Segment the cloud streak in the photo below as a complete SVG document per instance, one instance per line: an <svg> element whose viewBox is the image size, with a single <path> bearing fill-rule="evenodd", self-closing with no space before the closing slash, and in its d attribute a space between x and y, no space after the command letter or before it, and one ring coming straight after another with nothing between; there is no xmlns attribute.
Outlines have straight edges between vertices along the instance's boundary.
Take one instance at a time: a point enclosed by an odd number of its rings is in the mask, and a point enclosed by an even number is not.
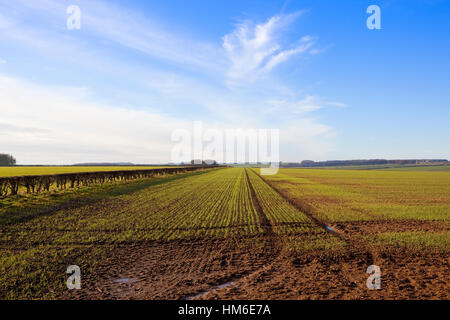
<svg viewBox="0 0 450 320"><path fill-rule="evenodd" d="M190 128L193 120L201 120L211 126L219 128L281 128L281 142L292 143L284 151L312 157L328 149L326 141L333 129L318 120L304 117L314 110L340 104L314 96L308 96L300 100L291 99L297 90L268 75L281 65L302 54L312 52L316 39L310 36L304 36L293 42L285 41L285 30L302 14L276 15L259 24L248 21L239 25L216 43L205 43L135 12L100 1L77 1L82 11L82 30L74 32L65 30L66 8L62 2L50 0L34 1L18 0L5 5L14 8L15 16L0 26L9 42L24 48L30 47L30 60L36 51L42 56L57 60L59 64L51 67L58 71L64 69L65 74L82 73L86 78L93 77L94 81L67 76L57 87L46 82L49 77L45 75L39 80L30 81L18 74L0 76L0 112L2 116L0 127L0 143L7 151L16 155L21 163L57 163L126 161L141 162L170 162L171 132L179 128ZM128 95L139 102L122 106L113 98ZM38 25L25 23L34 13L38 16ZM230 81L244 81L250 80L243 86L229 86ZM262 110L265 105L274 108L269 117ZM17 62L7 56L9 65ZM135 62L136 50L141 60ZM251 81L266 77L266 81ZM291 142L291 133L296 139ZM40 76L35 72L35 80Z"/></svg>
<svg viewBox="0 0 450 320"><path fill-rule="evenodd" d="M128 161L132 159L137 162L145 163L154 162L167 162L170 158L171 145L170 137L173 129L189 127L189 122L155 113L125 109L117 106L105 105L95 101L76 98L66 92L57 93L51 88L42 87L22 80L0 75L0 93L2 121L0 125L0 143L7 151L17 155L20 163L67 164L86 161Z"/></svg>
<svg viewBox="0 0 450 320"><path fill-rule="evenodd" d="M302 99L297 101L285 100L270 100L265 103L269 105L269 107L265 109L265 113L280 113L295 114L302 115L326 108L327 107L337 107L344 108L348 106L345 103L329 101L319 96L307 95Z"/></svg>
<svg viewBox="0 0 450 320"><path fill-rule="evenodd" d="M171 63L183 68L200 68L205 72L215 72L224 67L225 60L221 61L220 47L194 39L184 34L172 31L154 18L150 19L136 12L109 2L80 0L76 3L81 9L81 32L90 36L95 36L107 41L121 45L130 49L137 50L155 59ZM35 16L41 15L44 20L51 21L60 28L62 34L66 33L65 27L67 3L51 0L32 1L18 0L20 4L20 11L23 16L30 15L30 9ZM13 23L9 22L3 27L11 27ZM16 34L25 38L24 34Z"/></svg>
<svg viewBox="0 0 450 320"><path fill-rule="evenodd" d="M235 30L223 37L223 46L231 64L230 68L228 72L228 77L232 79L253 78L257 77L272 70L277 66L293 57L306 51L314 45L314 39L309 36L305 36L301 39L300 44L288 49L284 49L280 43L280 39L282 34L283 29L297 19L301 12L288 15L277 15L269 18L266 22L254 25L250 22L242 23L236 26Z"/></svg>

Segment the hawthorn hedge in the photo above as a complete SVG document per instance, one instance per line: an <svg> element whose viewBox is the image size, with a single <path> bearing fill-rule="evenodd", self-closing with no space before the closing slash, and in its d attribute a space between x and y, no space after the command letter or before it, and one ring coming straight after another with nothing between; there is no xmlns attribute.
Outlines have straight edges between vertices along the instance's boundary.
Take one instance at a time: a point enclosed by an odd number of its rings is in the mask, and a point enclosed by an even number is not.
<svg viewBox="0 0 450 320"><path fill-rule="evenodd" d="M97 184L111 183L117 181L126 181L158 176L168 174L179 174L202 169L211 168L211 166L193 166L191 167L161 168L134 170L112 171L86 172L46 175L6 177L0 178L0 197L11 195L17 195L21 187L25 187L28 193L37 193L50 190L51 186L55 185L57 189L61 189L72 188Z"/></svg>

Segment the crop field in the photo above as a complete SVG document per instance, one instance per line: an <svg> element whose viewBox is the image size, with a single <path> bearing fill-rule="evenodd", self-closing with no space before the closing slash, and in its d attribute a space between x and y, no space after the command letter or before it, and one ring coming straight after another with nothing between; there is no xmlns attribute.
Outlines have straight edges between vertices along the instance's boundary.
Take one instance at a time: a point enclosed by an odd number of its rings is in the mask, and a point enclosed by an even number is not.
<svg viewBox="0 0 450 320"><path fill-rule="evenodd" d="M420 250L424 246L436 248L448 248L450 224L450 173L446 171L441 172L429 171L380 171L332 170L304 170L284 169L276 176L267 177L269 182L301 207L329 225L344 230L360 234L368 239L380 244L394 245L404 247L414 247Z"/></svg>
<svg viewBox="0 0 450 320"><path fill-rule="evenodd" d="M310 206L318 217L329 222L349 221L394 220L406 220L410 219L425 221L449 221L450 199L449 195L450 185L450 172L396 171L329 170L302 169L281 169L278 175L268 177L267 180L277 188L291 198L296 199L301 199L301 203Z"/></svg>
<svg viewBox="0 0 450 320"><path fill-rule="evenodd" d="M431 165L427 166L405 166L394 168L385 168L385 170L407 171L450 171L450 165Z"/></svg>
<svg viewBox="0 0 450 320"><path fill-rule="evenodd" d="M168 166L24 166L2 167L0 165L0 178L3 177L21 176L38 175L60 174L67 173L89 172L112 171L133 170L150 169L165 168Z"/></svg>
<svg viewBox="0 0 450 320"><path fill-rule="evenodd" d="M450 165L446 164L427 164L429 165L423 164L381 164L377 165L354 165L338 166L316 167L313 169L335 170L333 169L348 170L384 170L405 171L403 170L412 171L450 171ZM298 167L297 169L306 169Z"/></svg>
<svg viewBox="0 0 450 320"><path fill-rule="evenodd" d="M0 200L0 299L306 299L443 299L448 298L450 231L448 212L450 208L450 172L289 169L282 169L275 176L261 176L256 168L213 168L203 170L148 178L116 184L88 187L77 190L56 190L36 195L21 195ZM366 285L367 267L373 264L380 266L382 273L382 290L369 290ZM66 268L76 264L81 270L81 290L68 290L66 286Z"/></svg>

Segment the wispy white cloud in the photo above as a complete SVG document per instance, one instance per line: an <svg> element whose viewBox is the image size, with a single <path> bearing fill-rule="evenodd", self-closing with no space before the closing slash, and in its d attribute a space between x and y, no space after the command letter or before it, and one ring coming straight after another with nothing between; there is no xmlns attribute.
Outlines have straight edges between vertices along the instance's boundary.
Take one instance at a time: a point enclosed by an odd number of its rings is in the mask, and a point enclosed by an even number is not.
<svg viewBox="0 0 450 320"><path fill-rule="evenodd" d="M308 96L301 100L299 101L294 104L294 113L307 113L318 110L323 108L323 104L320 103L319 99L313 96Z"/></svg>
<svg viewBox="0 0 450 320"><path fill-rule="evenodd" d="M254 25L250 22L240 23L232 33L228 34L223 37L223 46L231 63L228 75L231 79L252 78L265 72L269 72L281 63L285 62L293 56L304 52L311 48L314 43L314 39L310 36L303 36L297 45L287 49L282 47L280 43L283 29L300 16L302 12L298 12L293 14L273 16L265 22Z"/></svg>
<svg viewBox="0 0 450 320"><path fill-rule="evenodd" d="M307 95L304 99L303 99L295 103L294 104L294 113L298 113L300 114L307 113L321 109L322 109L329 106L338 107L347 107L347 105L343 103L339 102L336 102L328 101L318 96Z"/></svg>
<svg viewBox="0 0 450 320"><path fill-rule="evenodd" d="M157 59L176 63L181 66L196 67L200 67L207 71L212 70L216 70L221 67L221 61L219 48L208 43L193 39L186 34L182 34L175 31L168 31L169 27L164 27L155 23L140 15L126 10L115 8L109 4L96 3L95 6L90 2L86 11L85 18L85 22L86 28L93 30L102 37L109 39L120 44L143 52Z"/></svg>
<svg viewBox="0 0 450 320"><path fill-rule="evenodd" d="M294 55L305 52L307 50L313 45L312 43L308 43L300 46L293 49L282 51L271 57L266 64L263 69L265 71L269 71L271 70L278 65L286 61L291 57Z"/></svg>
<svg viewBox="0 0 450 320"><path fill-rule="evenodd" d="M305 114L322 109L326 107L348 107L345 103L329 101L319 96L307 95L302 99L297 101L285 100L269 100L265 102L270 106L264 110L266 113L283 112L281 113L296 114Z"/></svg>
<svg viewBox="0 0 450 320"><path fill-rule="evenodd" d="M105 41L118 44L131 49L137 50L153 58L175 64L184 68L200 68L206 72L212 72L224 67L225 60L221 60L220 47L193 38L188 35L162 22L158 22L156 17L148 18L135 11L130 10L105 1L98 1L78 0L77 4L81 10L81 32L89 33L90 36L96 36ZM68 34L65 29L67 16L66 11L67 4L54 0L33 1L17 0L24 14L28 14L31 9L35 16L42 15L53 26L59 26L60 32ZM22 34L16 34L32 42L34 38L29 38Z"/></svg>
<svg viewBox="0 0 450 320"><path fill-rule="evenodd" d="M16 22L15 20L11 18L4 14L5 13L0 12L0 29L4 29L9 28L15 24Z"/></svg>
<svg viewBox="0 0 450 320"><path fill-rule="evenodd" d="M7 62L7 61L1 58L0 59L0 64L6 64Z"/></svg>
<svg viewBox="0 0 450 320"><path fill-rule="evenodd" d="M0 111L2 118L0 125L0 145L6 150L16 155L20 163L50 163L54 164L93 161L134 161L144 163L169 161L172 144L170 139L172 131L178 128L186 128L190 127L190 122L165 116L161 114L144 111L129 110L118 106L105 105L91 99L77 98L69 91L58 91L53 88L44 87L18 79L0 75Z"/></svg>
<svg viewBox="0 0 450 320"><path fill-rule="evenodd" d="M0 111L2 118L0 125L0 144L5 151L15 154L21 164L39 163L44 164L68 164L76 162L90 162L131 161L139 163L158 163L170 161L171 151L173 144L170 138L173 131L182 128L189 129L193 126L190 120L165 115L159 112L131 110L114 105L107 105L97 101L87 93L80 97L76 92L85 92L85 88L61 88L47 87L0 74ZM235 119L231 117L228 122L220 119L206 121L205 126L219 128L259 128L264 127L279 128L281 133L282 159L302 159L297 157L315 158L324 154L330 144L329 139L332 128L312 118L299 118L274 124L263 125L259 122L257 113L251 118L238 112L234 112ZM244 110L244 101L237 101L236 107ZM226 111L227 100L220 107Z"/></svg>
<svg viewBox="0 0 450 320"><path fill-rule="evenodd" d="M316 96L307 96L299 101L292 97L299 91L269 76L269 81L233 88L226 85L230 79L255 78L265 75L287 61L314 48L315 38L303 35L297 42L284 44L284 31L301 13L275 16L260 24L249 22L238 25L234 31L223 37L222 43L207 43L191 37L185 32L157 22L136 12L123 9L102 1L77 1L82 10L82 30L71 33L65 29L65 3L53 0L32 1L18 0L9 6L21 5L15 11L16 19L3 24L4 36L38 50L68 66L68 71L81 65L87 77L92 74L103 79L111 77L132 95L144 97L138 107L131 105L119 107L113 99L98 96L95 88L84 87L81 80L73 84L69 76L66 82L56 88L43 83L36 84L16 76L0 76L0 111L1 115L0 144L16 154L22 163L62 163L102 161L167 162L170 156L170 133L174 128L189 127L193 120L202 120L215 127L265 127L280 128L282 140L290 142L288 135L294 134L296 142L285 151L312 158L327 149L326 139L333 130L319 120L305 117L309 112L328 106L345 106ZM134 50L140 51L150 62L142 69L143 62L117 58ZM36 25L25 23L30 12L41 15L38 20L47 22ZM265 105L273 108L270 119L261 110ZM105 89L106 94L123 96L121 92ZM282 114L295 115L295 121L288 121Z"/></svg>

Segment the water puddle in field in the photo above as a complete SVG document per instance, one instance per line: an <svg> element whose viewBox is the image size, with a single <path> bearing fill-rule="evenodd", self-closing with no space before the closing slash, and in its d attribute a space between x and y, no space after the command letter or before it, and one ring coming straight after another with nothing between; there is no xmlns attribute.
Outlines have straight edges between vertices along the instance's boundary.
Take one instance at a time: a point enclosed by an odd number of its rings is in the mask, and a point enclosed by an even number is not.
<svg viewBox="0 0 450 320"><path fill-rule="evenodd" d="M334 229L327 225L325 225L326 229L330 231L333 231L334 233Z"/></svg>
<svg viewBox="0 0 450 320"><path fill-rule="evenodd" d="M114 279L114 283L133 283L137 281L137 279L131 278L120 278L115 280Z"/></svg>
<svg viewBox="0 0 450 320"><path fill-rule="evenodd" d="M211 290L204 291L192 296L187 297L186 300L192 300L198 298L200 298L211 292L225 288L230 286L234 286L235 284L235 282L231 281L224 283L216 286L210 289Z"/></svg>

